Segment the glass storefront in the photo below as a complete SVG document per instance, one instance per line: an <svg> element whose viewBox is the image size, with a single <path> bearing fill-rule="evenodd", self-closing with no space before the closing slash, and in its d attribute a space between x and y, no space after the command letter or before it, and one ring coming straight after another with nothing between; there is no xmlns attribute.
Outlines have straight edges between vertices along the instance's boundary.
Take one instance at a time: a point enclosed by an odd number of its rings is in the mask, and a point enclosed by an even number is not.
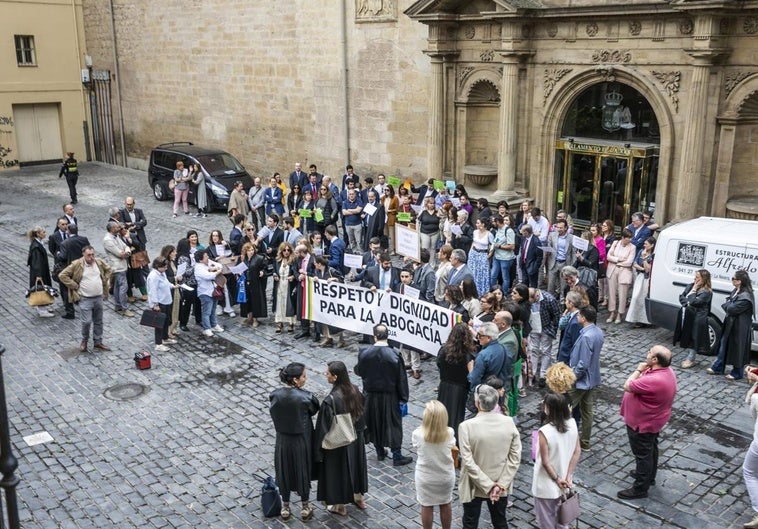
<svg viewBox="0 0 758 529"><path fill-rule="evenodd" d="M651 107L639 92L630 87L616 83L602 83L588 88L572 102L562 128L562 137L556 141L555 176L557 209L564 209L573 217L576 227L587 228L589 224L611 219L617 227L627 225L631 213L642 210L654 210L659 156L658 125Z"/></svg>

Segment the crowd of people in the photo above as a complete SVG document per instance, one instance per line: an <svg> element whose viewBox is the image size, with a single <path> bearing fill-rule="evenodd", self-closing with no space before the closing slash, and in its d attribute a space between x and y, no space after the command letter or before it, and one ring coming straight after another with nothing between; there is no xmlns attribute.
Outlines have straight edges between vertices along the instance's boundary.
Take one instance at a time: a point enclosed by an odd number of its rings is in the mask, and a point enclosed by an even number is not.
<svg viewBox="0 0 758 529"><path fill-rule="evenodd" d="M600 307L607 307L609 324L649 325L644 302L654 257L656 227L649 213L633 213L630 224L619 231L609 219L580 232L565 211L557 211L551 224L540 209L524 201L514 216L504 200L491 208L486 197L471 202L463 185L439 188L432 178L418 188L406 181L396 188L382 175L360 179L348 164L340 187L311 164L307 174L298 163L287 181L275 172L264 189L258 177L248 191L241 182L234 185L228 205L229 230L212 230L205 241L194 228L148 263L145 215L128 196L122 208L111 208L103 237L104 259L97 258L89 240L79 234L73 204L66 204L46 245L54 261L50 270L43 227L30 230L30 284L59 282L66 318L74 318L76 304L82 321L80 351L87 351L91 327L95 349L110 350L103 340L103 303L112 293L116 313L128 318L137 299L164 315L164 325L154 331L155 351L168 352L180 333L189 331L191 316L205 338L224 331L217 316L241 317L241 324L256 328L272 320L275 333L292 333L294 339L310 339L325 347L345 347L343 329L310 321L301 312L306 276L330 282L359 282L364 288L402 293L408 285L418 290L420 300L444 306L460 314L460 321L435 357L440 377L437 400L426 403L423 421L411 440L417 451L416 486L423 527L431 527L434 506L439 506L441 525L450 528L454 465L460 462L459 495L464 507L463 528L477 528L481 503L486 501L495 527L506 527L505 510L520 459L521 443L516 421L520 398L531 388L548 390L540 411L544 417L535 448L535 472L532 488L539 527L557 527L557 498L570 486L581 450L590 450L595 392L601 383L600 360L604 334L596 324ZM419 379L431 352L388 341L388 329L380 324L363 342L355 372L363 381L362 393L351 381L343 361L330 362L325 373L334 390L321 404L305 389L306 371L302 364L289 364L279 375L285 386L271 393L271 414L277 434L275 466L283 501L282 519L291 517L290 492L299 494L303 521L314 516L309 500L310 480L318 479L317 499L326 503L331 514L346 515L348 503L364 510L367 487L365 443L372 443L381 462L390 450L395 466L413 462L402 450L402 406L409 401L407 376ZM656 476L658 434L668 420L676 388L669 349L656 345L627 380L622 408L636 465L633 487L617 492L622 499L645 497ZM707 373L720 374L731 364L730 381L744 377L749 358L753 292L748 273L737 270L725 309L727 317L718 356ZM681 295L682 314L675 338L688 353L681 367L691 368L708 344L703 332L711 297L710 274L703 268ZM189 185L202 185L198 172L177 167L174 177L174 218L180 206L190 215L186 197ZM396 256L395 225L417 230L420 248L418 261ZM341 416L349 416L356 434L350 445L323 449L324 439ZM361 255L362 267L345 267L345 253ZM48 307L37 308L38 317L51 317ZM208 214L198 200L198 218Z"/></svg>

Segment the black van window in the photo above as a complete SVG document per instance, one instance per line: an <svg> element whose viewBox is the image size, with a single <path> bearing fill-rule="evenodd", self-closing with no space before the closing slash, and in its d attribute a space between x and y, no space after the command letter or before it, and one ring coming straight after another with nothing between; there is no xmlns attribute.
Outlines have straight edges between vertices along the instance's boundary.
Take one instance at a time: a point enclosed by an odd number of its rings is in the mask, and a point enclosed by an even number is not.
<svg viewBox="0 0 758 529"><path fill-rule="evenodd" d="M197 157L199 162L210 175L218 175L239 173L244 171L244 168L241 164L235 157L228 153L217 153L219 154L207 155L202 155Z"/></svg>

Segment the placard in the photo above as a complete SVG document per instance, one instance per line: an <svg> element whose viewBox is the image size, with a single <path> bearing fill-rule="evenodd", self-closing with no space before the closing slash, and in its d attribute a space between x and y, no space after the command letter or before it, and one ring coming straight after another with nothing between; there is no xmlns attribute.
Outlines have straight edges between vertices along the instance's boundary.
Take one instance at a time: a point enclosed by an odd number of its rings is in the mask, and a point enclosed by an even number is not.
<svg viewBox="0 0 758 529"><path fill-rule="evenodd" d="M320 208L315 208L314 211L314 217L317 223L318 222L323 222L324 218L323 214L323 210Z"/></svg>
<svg viewBox="0 0 758 529"><path fill-rule="evenodd" d="M450 197L450 202L458 209L460 209L461 205L461 203L460 198L456 197Z"/></svg>
<svg viewBox="0 0 758 529"><path fill-rule="evenodd" d="M313 215L313 211L309 209L308 209L303 208L299 209L298 213L301 218L311 218Z"/></svg>
<svg viewBox="0 0 758 529"><path fill-rule="evenodd" d="M305 280L303 301L299 309L303 318L361 334L372 335L374 325L381 324L387 325L390 339L435 356L446 341L453 327L460 321L461 315L449 309L392 292L374 291L355 285L324 281L309 276Z"/></svg>
<svg viewBox="0 0 758 529"><path fill-rule="evenodd" d="M422 211L424 208L424 206L418 205L411 205L411 207L416 214L419 215Z"/></svg>
<svg viewBox="0 0 758 529"><path fill-rule="evenodd" d="M418 300L420 296L420 290L411 286L407 285L405 285L401 288L403 288L403 295L404 295L413 299L417 299Z"/></svg>
<svg viewBox="0 0 758 529"><path fill-rule="evenodd" d="M445 187L448 189L453 190L456 188L456 184L454 180L447 180L445 183Z"/></svg>
<svg viewBox="0 0 758 529"><path fill-rule="evenodd" d="M248 265L243 261L240 262L240 263L234 266L229 268L230 272L236 275L238 275L242 274L248 269Z"/></svg>
<svg viewBox="0 0 758 529"><path fill-rule="evenodd" d="M411 222L411 213L409 212L398 212L397 215L397 219L395 219L399 222Z"/></svg>
<svg viewBox="0 0 758 529"><path fill-rule="evenodd" d="M386 181L390 186L391 184L396 191L399 188L400 184L400 178L399 178L395 176L391 176L387 177Z"/></svg>
<svg viewBox="0 0 758 529"><path fill-rule="evenodd" d="M344 266L348 268L355 268L359 270L362 268L363 264L362 256L355 254L345 253L344 255L343 262Z"/></svg>
<svg viewBox="0 0 758 529"><path fill-rule="evenodd" d="M443 191L445 188L445 182L437 180L433 180L433 188L438 191Z"/></svg>
<svg viewBox="0 0 758 529"><path fill-rule="evenodd" d="M588 250L589 245L589 241L577 235L573 235L572 246L573 244L574 249L579 250L583 252Z"/></svg>
<svg viewBox="0 0 758 529"><path fill-rule="evenodd" d="M420 243L418 234L415 230L395 224L395 236L396 250L398 254L408 257L416 261L420 260L419 252L420 250Z"/></svg>
<svg viewBox="0 0 758 529"><path fill-rule="evenodd" d="M376 212L378 208L372 204L371 203L367 203L363 208L363 213L365 213L370 216L372 215Z"/></svg>

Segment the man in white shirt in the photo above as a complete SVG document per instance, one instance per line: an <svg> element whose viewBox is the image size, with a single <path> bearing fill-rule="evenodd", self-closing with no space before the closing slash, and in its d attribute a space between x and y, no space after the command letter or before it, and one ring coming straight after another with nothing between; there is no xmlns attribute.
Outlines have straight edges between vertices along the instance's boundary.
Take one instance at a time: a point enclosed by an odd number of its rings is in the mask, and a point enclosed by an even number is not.
<svg viewBox="0 0 758 529"><path fill-rule="evenodd" d="M225 331L218 323L216 317L216 307L219 301L212 295L216 286L215 279L222 273L222 267L216 263L210 260L208 255L205 250L197 250L195 254L195 261L194 274L197 281L197 294L201 304L203 335L207 337L213 337L213 331L220 332Z"/></svg>

